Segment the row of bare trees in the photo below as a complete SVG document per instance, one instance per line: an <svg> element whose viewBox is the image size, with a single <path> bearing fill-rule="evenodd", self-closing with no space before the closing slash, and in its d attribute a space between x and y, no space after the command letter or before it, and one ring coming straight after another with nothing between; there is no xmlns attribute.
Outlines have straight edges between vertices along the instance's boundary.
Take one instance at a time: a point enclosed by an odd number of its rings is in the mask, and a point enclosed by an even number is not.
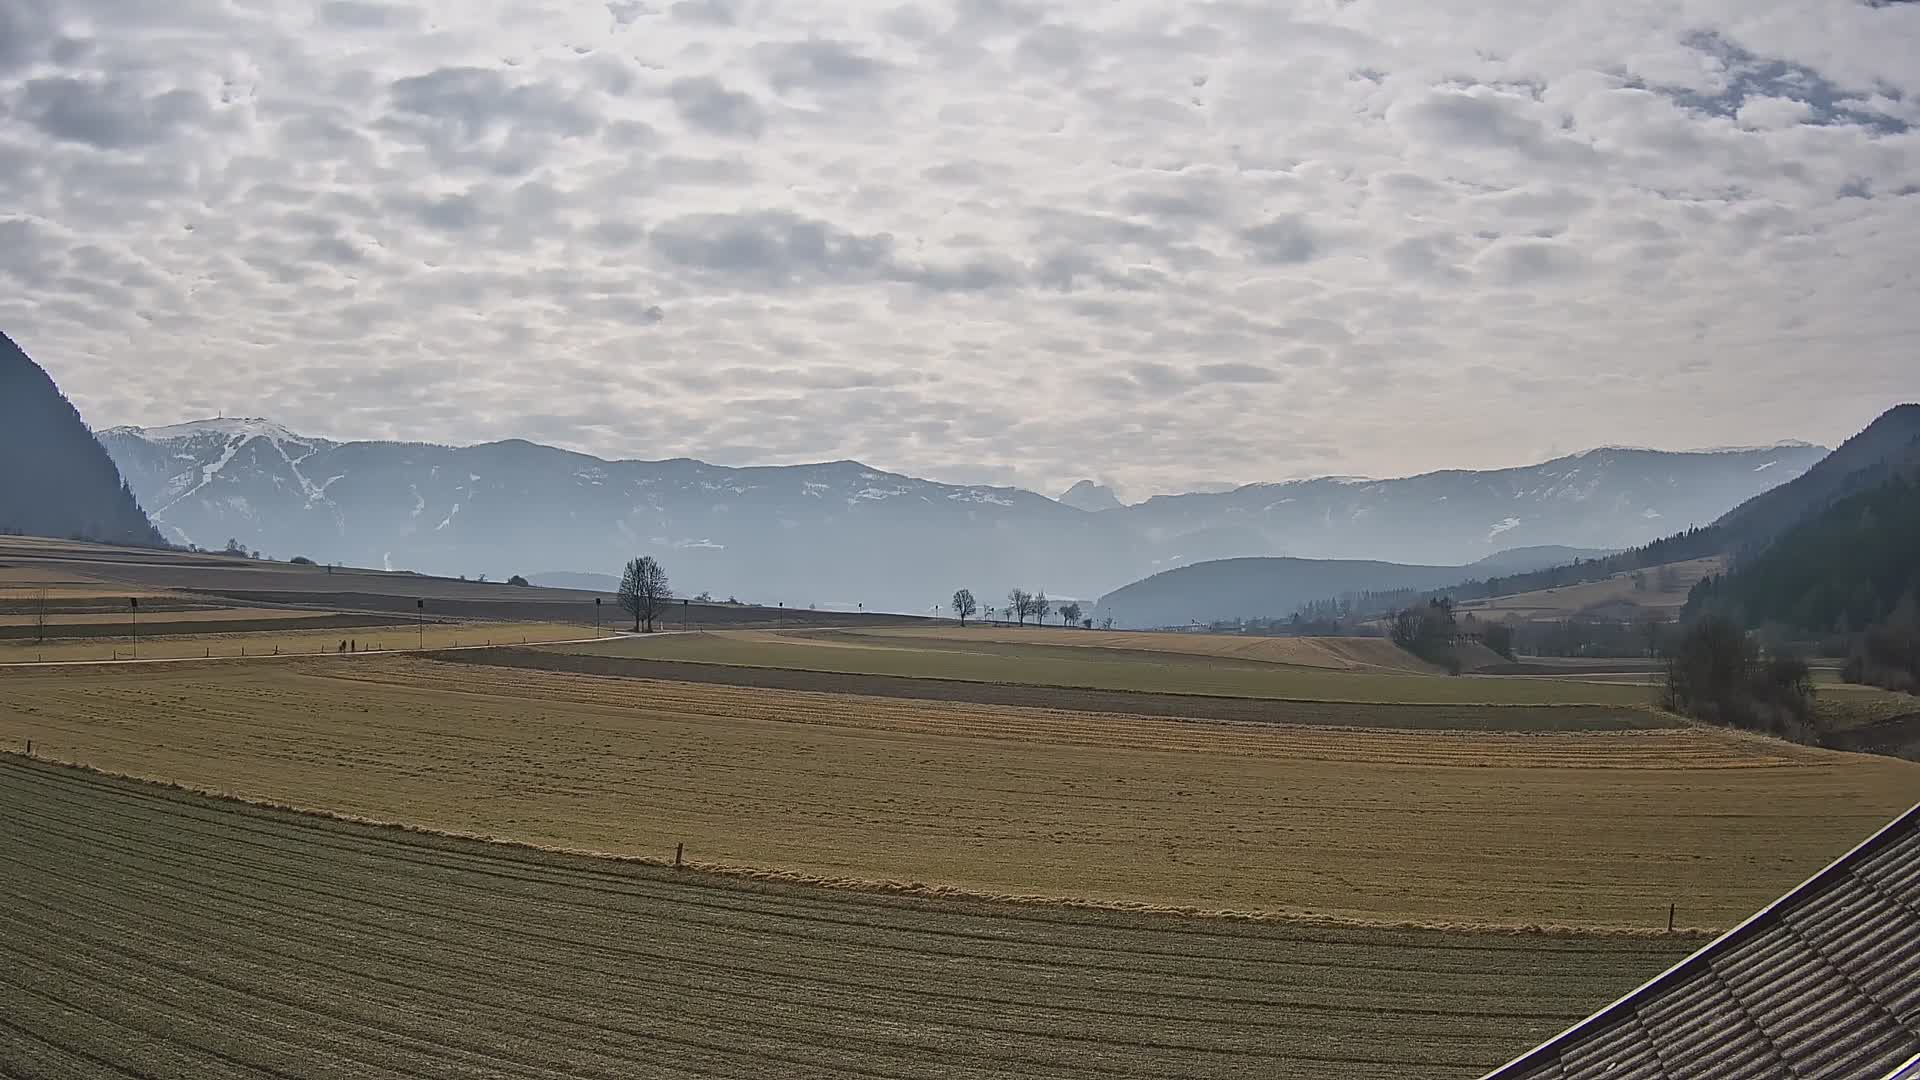
<svg viewBox="0 0 1920 1080"><path fill-rule="evenodd" d="M953 595L951 606L963 626L969 618L983 613L987 619L1004 618L1023 626L1029 618L1039 625L1044 622L1050 610L1059 615L1064 626L1082 624L1083 610L1079 602L1072 602L1054 607L1043 591L1033 593L1017 588L1009 591L1007 608L1000 610L987 606L983 611L971 590L962 588Z"/></svg>

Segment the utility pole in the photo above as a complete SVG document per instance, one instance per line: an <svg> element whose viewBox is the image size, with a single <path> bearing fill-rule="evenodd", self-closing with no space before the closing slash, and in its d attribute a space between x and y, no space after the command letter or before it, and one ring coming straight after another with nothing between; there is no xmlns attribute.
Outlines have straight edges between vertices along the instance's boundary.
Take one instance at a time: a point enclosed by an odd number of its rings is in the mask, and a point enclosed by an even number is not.
<svg viewBox="0 0 1920 1080"><path fill-rule="evenodd" d="M595 612L595 637L599 636L601 632L601 618L602 598L596 596L594 600Z"/></svg>
<svg viewBox="0 0 1920 1080"><path fill-rule="evenodd" d="M419 648L424 652L424 598L416 598L417 620L417 624L419 636Z"/></svg>
<svg viewBox="0 0 1920 1080"><path fill-rule="evenodd" d="M130 597L129 600L132 624L132 654L134 659L138 659L138 628L137 624L138 602L138 597Z"/></svg>

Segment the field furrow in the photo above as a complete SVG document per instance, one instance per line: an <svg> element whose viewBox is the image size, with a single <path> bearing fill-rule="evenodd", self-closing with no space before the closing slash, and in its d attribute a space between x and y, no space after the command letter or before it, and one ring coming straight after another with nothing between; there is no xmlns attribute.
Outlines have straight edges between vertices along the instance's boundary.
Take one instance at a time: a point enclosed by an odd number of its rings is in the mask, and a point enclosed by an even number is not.
<svg viewBox="0 0 1920 1080"><path fill-rule="evenodd" d="M0 763L0 891L0 992L7 996L0 1074L171 1077L669 1077L938 1078L1361 1077L1416 1068L1422 1076L1466 1077L1666 964L1693 939L1487 934L1215 920L911 898L767 883L361 825L241 804L6 756Z"/></svg>

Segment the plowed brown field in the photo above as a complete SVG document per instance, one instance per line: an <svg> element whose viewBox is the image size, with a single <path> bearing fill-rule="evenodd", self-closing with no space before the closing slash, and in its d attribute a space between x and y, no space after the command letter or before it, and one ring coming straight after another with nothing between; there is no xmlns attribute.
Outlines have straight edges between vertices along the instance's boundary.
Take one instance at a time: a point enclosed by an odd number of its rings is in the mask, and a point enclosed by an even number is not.
<svg viewBox="0 0 1920 1080"><path fill-rule="evenodd" d="M1697 942L1689 939L1484 934L1182 919L1129 913L929 900L756 882L382 829L225 802L0 755L0 1075L42 1078L513 1078L872 1080L1212 1079L1359 1080L1384 1076L1471 1078L1669 964Z"/></svg>
<svg viewBox="0 0 1920 1080"><path fill-rule="evenodd" d="M1700 729L1589 733L1400 732L1202 722L588 677L377 658L163 668L0 674L0 737L57 758L247 797L550 846L665 857L681 842L698 862L856 884L1212 910L1299 912L1441 924L1654 926L1678 903L1682 925L1727 925L1774 898L1920 794L1920 764L1819 751Z"/></svg>

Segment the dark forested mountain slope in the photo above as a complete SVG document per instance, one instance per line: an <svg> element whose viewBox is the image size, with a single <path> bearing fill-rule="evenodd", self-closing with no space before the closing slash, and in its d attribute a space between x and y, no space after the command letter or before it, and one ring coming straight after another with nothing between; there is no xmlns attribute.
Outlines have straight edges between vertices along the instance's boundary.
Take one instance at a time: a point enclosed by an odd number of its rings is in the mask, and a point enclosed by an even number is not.
<svg viewBox="0 0 1920 1080"><path fill-rule="evenodd" d="M1737 557L1751 556L1763 550L1777 537L1830 504L1853 493L1879 486L1920 454L1920 404L1904 404L1892 408L1795 479L1757 495L1728 512L1716 522L1729 552Z"/></svg>
<svg viewBox="0 0 1920 1080"><path fill-rule="evenodd" d="M115 464L47 373L5 335L0 333L0 531L147 546L160 544L160 537L119 474Z"/></svg>
<svg viewBox="0 0 1920 1080"><path fill-rule="evenodd" d="M1688 614L1717 609L1753 625L1776 623L1811 633L1853 633L1892 619L1909 624L1920 618L1920 465L1883 466L1886 476L1879 485L1840 499L1785 532L1770 546L1725 576L1700 582L1688 599Z"/></svg>

